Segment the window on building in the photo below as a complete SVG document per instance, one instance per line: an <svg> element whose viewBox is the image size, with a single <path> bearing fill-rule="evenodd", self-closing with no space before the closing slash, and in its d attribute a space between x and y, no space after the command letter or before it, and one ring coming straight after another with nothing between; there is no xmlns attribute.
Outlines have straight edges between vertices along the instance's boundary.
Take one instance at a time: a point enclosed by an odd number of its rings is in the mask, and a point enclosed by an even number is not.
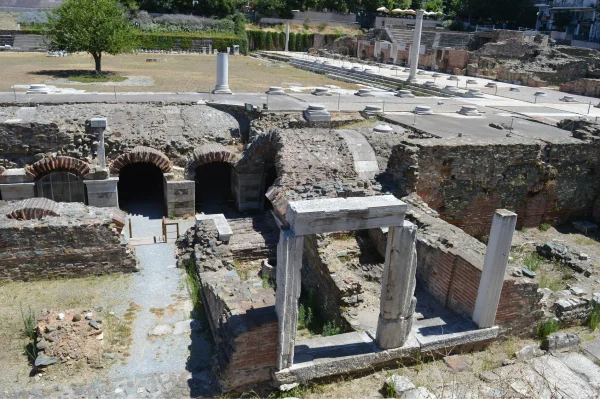
<svg viewBox="0 0 600 399"><path fill-rule="evenodd" d="M83 180L75 174L64 171L54 171L56 172L51 172L37 180L36 184L37 196L47 198L57 202L85 202L84 187Z"/></svg>

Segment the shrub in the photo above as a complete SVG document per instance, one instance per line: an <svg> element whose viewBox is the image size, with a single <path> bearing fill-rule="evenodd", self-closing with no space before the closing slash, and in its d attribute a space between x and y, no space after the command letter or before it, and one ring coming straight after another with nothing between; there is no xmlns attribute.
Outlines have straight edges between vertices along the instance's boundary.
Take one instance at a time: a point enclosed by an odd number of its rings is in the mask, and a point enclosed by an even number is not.
<svg viewBox="0 0 600 399"><path fill-rule="evenodd" d="M23 329L24 335L28 340L25 345L25 353L29 356L32 361L37 357L36 338L37 334L37 323L35 315L30 306L28 312L24 312L21 306L21 312L23 324Z"/></svg>
<svg viewBox="0 0 600 399"><path fill-rule="evenodd" d="M536 252L529 252L525 257L523 261L524 265L528 267L530 270L535 272L542 265L547 261Z"/></svg>
<svg viewBox="0 0 600 399"><path fill-rule="evenodd" d="M590 316L588 326L593 330L595 330L600 323L600 305L599 305L594 302L593 303L593 308L591 313Z"/></svg>
<svg viewBox="0 0 600 399"><path fill-rule="evenodd" d="M285 32L281 32L278 39L279 41L279 49L281 50L285 50Z"/></svg>
<svg viewBox="0 0 600 399"><path fill-rule="evenodd" d="M309 35L307 33L303 33L302 36L301 42L301 46L300 51L306 51L308 48L308 39Z"/></svg>
<svg viewBox="0 0 600 399"><path fill-rule="evenodd" d="M549 335L559 330L558 322L556 320L552 319L547 319L549 320L541 321L539 322L536 330L536 334L539 339L544 339Z"/></svg>
<svg viewBox="0 0 600 399"><path fill-rule="evenodd" d="M273 32L270 31L266 33L266 50L273 50L274 45L273 44Z"/></svg>
<svg viewBox="0 0 600 399"><path fill-rule="evenodd" d="M323 22L319 24L317 28L319 32L321 32L325 30L327 28L328 24L325 22Z"/></svg>
<svg viewBox="0 0 600 399"><path fill-rule="evenodd" d="M547 223L543 223L539 225L539 229L540 231L544 231L544 232L548 230L551 226L551 225Z"/></svg>
<svg viewBox="0 0 600 399"><path fill-rule="evenodd" d="M298 317L298 328L302 329L307 328L311 323L313 319L313 315L312 308L309 306L305 306L304 304L300 304L299 306Z"/></svg>
<svg viewBox="0 0 600 399"><path fill-rule="evenodd" d="M324 324L323 329L322 335L325 336L329 336L336 335L340 334L341 330L341 328L337 326L334 322L331 321Z"/></svg>
<svg viewBox="0 0 600 399"><path fill-rule="evenodd" d="M296 40L297 36L295 33L291 32L290 31L289 38L289 43L288 45L289 51L297 51L296 48Z"/></svg>
<svg viewBox="0 0 600 399"><path fill-rule="evenodd" d="M311 19L308 17L306 17L303 22L303 27L305 30L309 30L310 28Z"/></svg>
<svg viewBox="0 0 600 399"><path fill-rule="evenodd" d="M179 45L182 49L186 50L192 47L193 43L192 39L189 37L184 37L180 40Z"/></svg>
<svg viewBox="0 0 600 399"><path fill-rule="evenodd" d="M255 49L259 50L263 50L265 49L266 39L266 32L261 30L258 35L258 41Z"/></svg>

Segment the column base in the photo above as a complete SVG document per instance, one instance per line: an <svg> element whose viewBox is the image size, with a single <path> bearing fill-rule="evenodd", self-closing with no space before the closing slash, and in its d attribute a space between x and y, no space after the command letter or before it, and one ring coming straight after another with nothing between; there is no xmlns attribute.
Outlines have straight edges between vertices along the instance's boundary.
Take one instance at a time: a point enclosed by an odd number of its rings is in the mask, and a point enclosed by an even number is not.
<svg viewBox="0 0 600 399"><path fill-rule="evenodd" d="M233 94L229 88L228 86L223 86L217 86L212 92L212 94Z"/></svg>
<svg viewBox="0 0 600 399"><path fill-rule="evenodd" d="M376 342L378 347L382 349L392 349L402 347L406 341L412 328L413 318L411 317L385 321L382 318L380 314L378 321L376 336Z"/></svg>

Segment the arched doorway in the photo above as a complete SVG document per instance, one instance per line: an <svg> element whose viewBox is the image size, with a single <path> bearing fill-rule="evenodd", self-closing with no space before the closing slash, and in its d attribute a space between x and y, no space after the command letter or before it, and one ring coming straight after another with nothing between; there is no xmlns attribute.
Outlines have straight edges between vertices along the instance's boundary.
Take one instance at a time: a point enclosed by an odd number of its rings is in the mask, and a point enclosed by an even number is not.
<svg viewBox="0 0 600 399"><path fill-rule="evenodd" d="M85 202L85 197L84 184L82 178L73 173L68 171L55 170L40 176L36 179L35 184L36 196L50 199L56 202Z"/></svg>
<svg viewBox="0 0 600 399"><path fill-rule="evenodd" d="M262 197L261 198L264 204L263 208L266 212L266 210L272 210L273 208L270 200L265 196L268 190L275 182L277 178L277 172L275 166L271 166L266 169L264 176Z"/></svg>
<svg viewBox="0 0 600 399"><path fill-rule="evenodd" d="M153 163L145 162L138 162L125 165L119 171L118 193L119 203L119 207L131 214L138 214L153 218L160 218L165 215L164 189L163 174L162 170Z"/></svg>
<svg viewBox="0 0 600 399"><path fill-rule="evenodd" d="M231 207L232 198L231 191L231 165L227 162L213 162L197 166L195 170L195 185L196 211L207 213L225 213L229 211Z"/></svg>

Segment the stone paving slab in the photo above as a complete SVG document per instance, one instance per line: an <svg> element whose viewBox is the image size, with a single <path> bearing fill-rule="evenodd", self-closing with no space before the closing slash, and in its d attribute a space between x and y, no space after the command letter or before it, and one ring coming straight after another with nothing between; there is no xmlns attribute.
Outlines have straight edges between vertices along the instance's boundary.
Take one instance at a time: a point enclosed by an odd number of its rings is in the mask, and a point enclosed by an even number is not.
<svg viewBox="0 0 600 399"><path fill-rule="evenodd" d="M597 391L585 380L578 375L558 359L552 356L547 355L531 360L529 364L534 370L545 379L549 387L563 397L574 399L597 398Z"/></svg>
<svg viewBox="0 0 600 399"><path fill-rule="evenodd" d="M571 352L569 353L558 353L553 356L555 356L570 369L588 382L594 389L600 389L600 367L595 364L589 359L583 355L578 353Z"/></svg>

